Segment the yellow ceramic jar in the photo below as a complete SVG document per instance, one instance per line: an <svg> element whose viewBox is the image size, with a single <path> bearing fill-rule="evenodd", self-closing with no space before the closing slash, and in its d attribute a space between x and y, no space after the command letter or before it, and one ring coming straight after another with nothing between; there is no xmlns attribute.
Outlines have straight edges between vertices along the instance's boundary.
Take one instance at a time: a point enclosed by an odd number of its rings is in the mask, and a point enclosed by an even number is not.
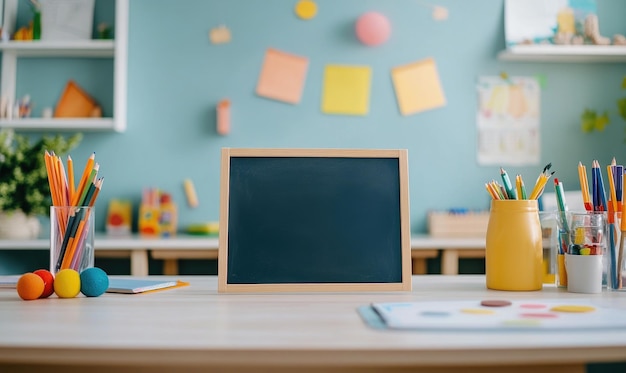
<svg viewBox="0 0 626 373"><path fill-rule="evenodd" d="M542 235L539 217L537 200L492 200L486 239L486 281L488 289L511 291L530 291L542 289L543 276Z"/></svg>

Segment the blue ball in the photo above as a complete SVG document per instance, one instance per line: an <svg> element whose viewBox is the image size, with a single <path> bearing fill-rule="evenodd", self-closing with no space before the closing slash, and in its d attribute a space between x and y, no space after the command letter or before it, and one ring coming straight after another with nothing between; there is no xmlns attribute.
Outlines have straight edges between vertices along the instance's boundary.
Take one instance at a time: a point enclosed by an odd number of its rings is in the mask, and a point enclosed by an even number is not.
<svg viewBox="0 0 626 373"><path fill-rule="evenodd" d="M109 285L109 281L108 276L105 271L97 267L92 267L84 270L80 273L81 293L88 297L97 297L101 295L108 289Z"/></svg>

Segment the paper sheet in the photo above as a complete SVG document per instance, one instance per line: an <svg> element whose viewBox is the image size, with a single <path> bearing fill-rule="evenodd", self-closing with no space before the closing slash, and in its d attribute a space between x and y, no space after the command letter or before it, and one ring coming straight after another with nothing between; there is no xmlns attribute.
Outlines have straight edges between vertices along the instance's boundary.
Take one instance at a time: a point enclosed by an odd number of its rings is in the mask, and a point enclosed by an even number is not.
<svg viewBox="0 0 626 373"><path fill-rule="evenodd" d="M477 129L478 135L477 160L480 165L533 165L538 164L540 157L540 88L537 79L533 77L510 77L506 79L496 76L486 77L479 77L477 89L478 93Z"/></svg>
<svg viewBox="0 0 626 373"><path fill-rule="evenodd" d="M400 111L402 115L409 115L424 111L444 106L446 102L440 82L439 77L434 59L429 58L420 61L397 67L392 69L392 78Z"/></svg>
<svg viewBox="0 0 626 373"><path fill-rule="evenodd" d="M595 329L602 328L610 329L626 327L626 319L620 316L624 313L623 309L613 308L603 305L599 300L579 299L526 299L524 300L511 300L509 306L495 307L488 307L481 305L481 300L403 302L399 303L375 303L371 305L387 328L394 329L451 330L459 331L528 329L541 330Z"/></svg>
<svg viewBox="0 0 626 373"><path fill-rule="evenodd" d="M264 97L293 104L299 103L301 99L306 77L308 66L308 58L295 55L273 49L267 50L256 90L257 95Z"/></svg>
<svg viewBox="0 0 626 373"><path fill-rule="evenodd" d="M365 115L369 112L369 104L371 77L371 68L366 66L327 65L325 69L323 87L322 108L322 112L330 114Z"/></svg>

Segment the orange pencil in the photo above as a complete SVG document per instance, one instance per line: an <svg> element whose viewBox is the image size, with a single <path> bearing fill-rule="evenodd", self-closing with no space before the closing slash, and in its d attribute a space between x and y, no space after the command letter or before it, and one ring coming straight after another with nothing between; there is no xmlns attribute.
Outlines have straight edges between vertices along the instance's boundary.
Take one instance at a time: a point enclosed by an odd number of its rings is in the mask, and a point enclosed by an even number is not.
<svg viewBox="0 0 626 373"><path fill-rule="evenodd" d="M487 183L485 183L486 190L487 190L490 195L491 195L492 199L497 200L499 199L499 196L492 190L491 186Z"/></svg>
<svg viewBox="0 0 626 373"><path fill-rule="evenodd" d="M66 172L62 159L59 157L57 157L57 161L59 172L59 180L61 192L61 199L64 206L65 206L70 202L69 195L69 191Z"/></svg>
<svg viewBox="0 0 626 373"><path fill-rule="evenodd" d="M609 182L609 196L610 200L607 202L611 205L613 212L618 212L616 193L614 178L612 165L608 165L607 168L607 174Z"/></svg>
<svg viewBox="0 0 626 373"><path fill-rule="evenodd" d="M51 157L50 153L46 150L44 154L44 160L48 179L49 187L54 206L55 205L57 205L56 195L55 190L54 192L55 187L53 179L53 174L52 169L50 157L51 159Z"/></svg>
<svg viewBox="0 0 626 373"><path fill-rule="evenodd" d="M101 189L103 182L104 178L102 177L98 179L98 180L95 184L95 189L93 194L88 204L89 207L93 207L94 206L98 195Z"/></svg>
<svg viewBox="0 0 626 373"><path fill-rule="evenodd" d="M74 196L76 188L75 183L74 176L73 161L70 155L68 155L67 158L67 171L68 175L69 193L69 201L73 201Z"/></svg>
<svg viewBox="0 0 626 373"><path fill-rule="evenodd" d="M76 192L72 201L72 206L77 206L80 197L83 191L86 187L88 182L88 178L91 173L95 160L95 151L88 159L85 166L80 182L76 190Z"/></svg>

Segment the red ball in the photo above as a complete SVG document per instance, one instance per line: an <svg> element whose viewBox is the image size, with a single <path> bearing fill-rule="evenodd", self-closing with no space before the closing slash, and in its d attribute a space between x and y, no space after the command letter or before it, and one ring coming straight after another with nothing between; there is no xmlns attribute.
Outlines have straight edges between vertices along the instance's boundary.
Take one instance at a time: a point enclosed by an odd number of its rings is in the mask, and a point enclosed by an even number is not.
<svg viewBox="0 0 626 373"><path fill-rule="evenodd" d="M39 298L46 298L53 294L54 292L54 277L51 272L45 269L40 269L33 272L33 273L41 277L44 282L44 289L42 294Z"/></svg>

